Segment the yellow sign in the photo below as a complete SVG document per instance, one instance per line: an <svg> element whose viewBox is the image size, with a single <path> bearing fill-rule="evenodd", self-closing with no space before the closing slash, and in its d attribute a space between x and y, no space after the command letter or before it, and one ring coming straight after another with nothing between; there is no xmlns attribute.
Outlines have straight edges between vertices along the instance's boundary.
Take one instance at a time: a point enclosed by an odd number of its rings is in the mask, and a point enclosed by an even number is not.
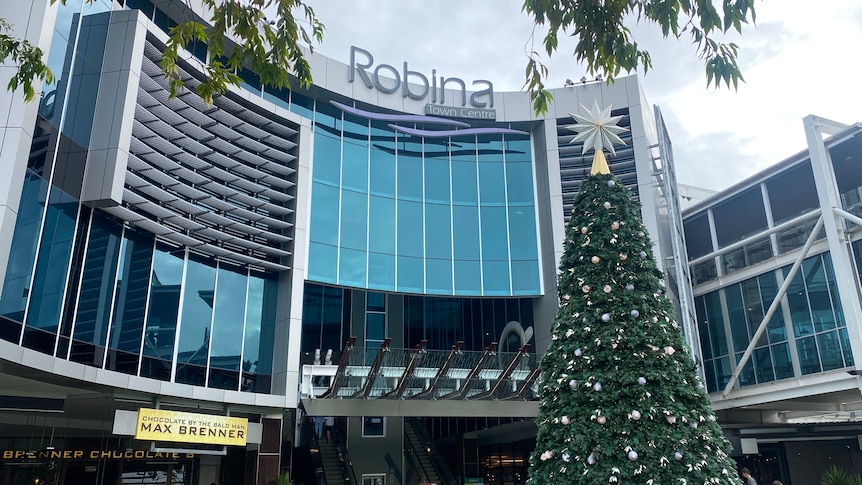
<svg viewBox="0 0 862 485"><path fill-rule="evenodd" d="M135 439L172 442L246 446L248 423L247 418L242 418L142 408L138 410L138 418Z"/></svg>

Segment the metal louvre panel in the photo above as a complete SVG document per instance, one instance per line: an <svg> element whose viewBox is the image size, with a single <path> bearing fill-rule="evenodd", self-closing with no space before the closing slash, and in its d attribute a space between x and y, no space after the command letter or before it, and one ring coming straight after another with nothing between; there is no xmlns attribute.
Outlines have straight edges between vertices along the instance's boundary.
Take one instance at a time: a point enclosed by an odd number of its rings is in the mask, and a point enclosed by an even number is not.
<svg viewBox="0 0 862 485"><path fill-rule="evenodd" d="M128 206L116 210L119 217L151 233L213 256L271 270L282 271L290 267L281 264L281 258L291 257L293 224L280 219L294 213L296 158L296 141L287 139L298 134L297 129L252 110L256 108L226 96L217 96L212 106L207 106L193 90L187 89L171 99L159 65L161 54L158 48L148 42L142 66L124 200ZM188 87L200 84L181 67L180 75Z"/></svg>

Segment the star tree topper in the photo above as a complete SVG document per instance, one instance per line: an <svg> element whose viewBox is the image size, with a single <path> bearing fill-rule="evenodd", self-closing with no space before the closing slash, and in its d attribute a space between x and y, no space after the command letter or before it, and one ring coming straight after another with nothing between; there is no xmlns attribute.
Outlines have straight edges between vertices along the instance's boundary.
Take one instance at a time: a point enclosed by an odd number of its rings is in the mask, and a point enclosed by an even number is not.
<svg viewBox="0 0 862 485"><path fill-rule="evenodd" d="M580 108L586 115L570 114L578 123L565 127L579 134L569 143L583 142L582 154L593 148L595 152L590 174L609 174L610 170L602 150L607 148L611 154L615 154L614 145L625 145L619 134L629 130L616 124L624 116L610 116L612 106L610 105L602 111L595 100L592 112L581 104Z"/></svg>

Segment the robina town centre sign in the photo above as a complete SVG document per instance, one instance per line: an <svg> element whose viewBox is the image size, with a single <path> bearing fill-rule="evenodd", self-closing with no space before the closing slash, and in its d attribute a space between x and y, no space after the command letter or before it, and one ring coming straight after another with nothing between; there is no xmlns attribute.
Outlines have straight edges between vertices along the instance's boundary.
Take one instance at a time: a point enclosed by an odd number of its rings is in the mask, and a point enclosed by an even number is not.
<svg viewBox="0 0 862 485"><path fill-rule="evenodd" d="M350 65L348 69L348 82L353 83L358 78L368 89L375 89L384 94L397 95L399 92L402 97L426 102L425 113L431 115L449 117L494 120L497 112L494 108L493 84L487 80L473 80L471 85L481 88L468 94L466 82L460 78L439 76L434 68L430 78L423 73L410 70L405 60L401 69L387 64L375 64L373 56L370 51L351 45L350 54ZM455 98L451 100L454 106L447 106L447 87Z"/></svg>

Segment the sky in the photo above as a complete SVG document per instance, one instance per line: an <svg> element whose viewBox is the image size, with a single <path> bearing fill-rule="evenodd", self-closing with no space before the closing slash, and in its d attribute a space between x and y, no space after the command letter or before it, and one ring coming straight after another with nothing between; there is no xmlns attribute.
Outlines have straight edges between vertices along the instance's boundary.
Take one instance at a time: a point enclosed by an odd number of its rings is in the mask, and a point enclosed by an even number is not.
<svg viewBox="0 0 862 485"><path fill-rule="evenodd" d="M707 88L703 65L689 39L663 39L657 25L630 23L636 43L650 52L654 68L641 78L648 102L660 106L673 143L678 182L716 190L724 189L806 148L802 119L810 114L847 124L862 122L862 0L765 0L756 2L757 24L745 26L742 35L728 35L722 39L739 44L738 62L746 82L740 84L738 90ZM437 0L430 2L395 0L306 0L326 27L323 42L315 47L316 52L347 64L351 44L372 52L376 62L398 66L406 60L411 70L440 73L462 79L489 79L497 92L521 90L529 50L541 51L544 31L535 28L530 18L521 11L522 0ZM566 79L579 80L587 71L571 57L575 40L561 37L558 53L545 61L550 70L545 86L560 87Z"/></svg>

